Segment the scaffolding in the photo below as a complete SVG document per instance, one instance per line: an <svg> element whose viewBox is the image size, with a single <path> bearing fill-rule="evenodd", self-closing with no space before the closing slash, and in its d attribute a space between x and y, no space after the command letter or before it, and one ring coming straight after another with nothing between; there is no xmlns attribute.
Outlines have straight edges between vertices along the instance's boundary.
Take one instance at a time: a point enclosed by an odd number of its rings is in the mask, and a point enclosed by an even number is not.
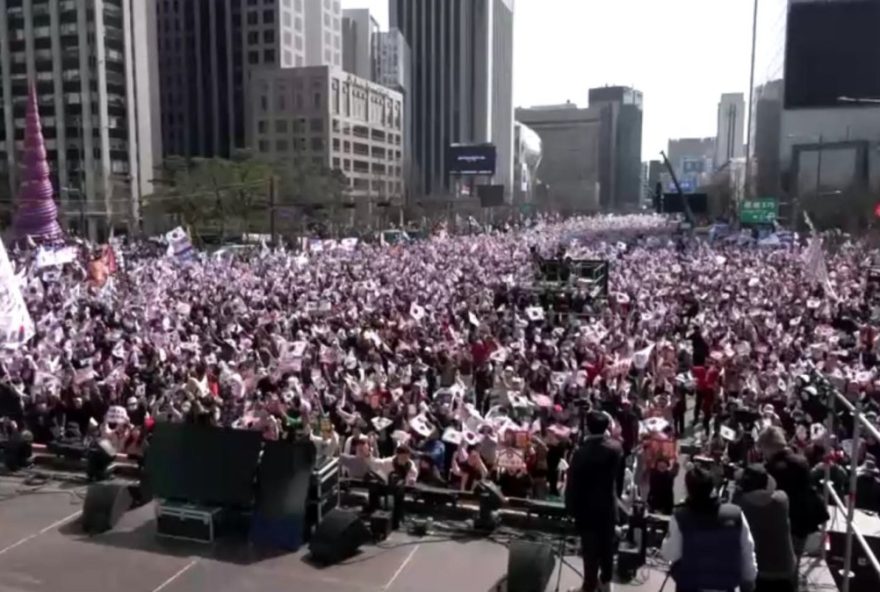
<svg viewBox="0 0 880 592"><path fill-rule="evenodd" d="M853 415L853 426L852 445L850 450L849 485L845 503L832 486L831 471L831 462L825 462L824 489L824 498L826 507L833 503L837 512L845 514L846 525L844 558L841 573L841 592L849 592L851 583L855 575L852 569L854 541L860 545L863 552L876 574L880 578L880 563L871 548L863 533L859 531L854 522L855 518L856 490L862 441L865 433L871 435L876 441L880 441L880 431L863 415L861 402L854 404L835 388L822 375L821 380L827 390L828 398L828 416L827 435L830 440L836 432L837 412L840 407ZM826 533L823 526L823 541Z"/></svg>

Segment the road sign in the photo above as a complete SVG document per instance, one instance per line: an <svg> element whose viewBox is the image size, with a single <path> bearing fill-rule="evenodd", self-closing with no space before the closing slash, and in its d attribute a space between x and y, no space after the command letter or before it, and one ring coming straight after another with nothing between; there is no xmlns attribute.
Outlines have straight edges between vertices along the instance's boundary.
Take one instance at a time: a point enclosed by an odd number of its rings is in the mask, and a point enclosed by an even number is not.
<svg viewBox="0 0 880 592"><path fill-rule="evenodd" d="M776 221L778 213L778 200L775 198L759 198L752 200L747 200L743 201L740 209L740 221L744 224L769 224Z"/></svg>

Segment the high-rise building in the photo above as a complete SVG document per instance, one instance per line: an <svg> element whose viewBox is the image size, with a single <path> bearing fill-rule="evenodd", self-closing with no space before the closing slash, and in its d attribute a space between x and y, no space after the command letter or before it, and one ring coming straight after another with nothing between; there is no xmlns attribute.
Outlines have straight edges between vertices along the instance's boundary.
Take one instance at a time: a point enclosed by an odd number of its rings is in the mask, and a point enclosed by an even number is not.
<svg viewBox="0 0 880 592"><path fill-rule="evenodd" d="M414 177L418 181L413 193L423 195L450 196L450 180L447 174L447 147L454 143L492 143L497 148L497 165L493 183L504 185L506 198L510 200L513 176L513 30L514 0L450 0L441 3L422 0L390 0L390 24L401 31L412 52L413 144Z"/></svg>
<svg viewBox="0 0 880 592"><path fill-rule="evenodd" d="M343 65L344 70L364 79L376 81L378 76L379 42L380 29L379 25L368 9L349 9L343 11L342 27Z"/></svg>
<svg viewBox="0 0 880 592"><path fill-rule="evenodd" d="M743 93L723 93L718 104L717 119L717 129L715 145L714 170L721 169L734 160L744 157L744 147L743 143L745 123L745 99Z"/></svg>
<svg viewBox="0 0 880 592"><path fill-rule="evenodd" d="M565 104L516 109L516 120L526 125L540 137L542 154L537 174L546 192L537 199L539 205L554 211L570 213L594 213L600 210L600 144L602 124L602 111L598 108L582 109L571 103Z"/></svg>
<svg viewBox="0 0 880 592"><path fill-rule="evenodd" d="M153 170L161 154L158 91L158 65L154 58L156 24L154 0L0 0L0 172L7 174L13 195L17 186L29 84L35 84L53 182L61 197L62 212L68 223L95 236L105 225L139 221L141 196L152 191Z"/></svg>
<svg viewBox="0 0 880 592"><path fill-rule="evenodd" d="M253 102L247 95L249 74L253 69L265 67L287 68L326 64L341 66L341 9L339 0L235 0L162 0L157 3L159 43L158 47L161 70L162 130L166 154L189 156L228 156L237 148L245 147L247 109Z"/></svg>
<svg viewBox="0 0 880 592"><path fill-rule="evenodd" d="M342 15L340 0L301 0L305 10L305 65L310 66L331 65L338 68L342 68ZM300 0L292 0L297 9L300 5ZM291 3L286 0L281 0L286 5Z"/></svg>
<svg viewBox="0 0 880 592"><path fill-rule="evenodd" d="M343 171L349 183L348 198L361 220L375 212L374 208L388 205L401 207L404 188L403 178L404 130L403 96L398 92L330 66L285 69L267 67L253 71L250 84L255 101L247 127L247 142L261 154L267 155L273 160L289 160L308 159L316 166Z"/></svg>
<svg viewBox="0 0 880 592"><path fill-rule="evenodd" d="M385 32L380 32L377 37L376 47L377 53L377 65L376 82L401 93L404 101L404 145L408 148L404 153L404 162L405 192L408 196L414 185L412 150L414 143L413 109L412 72L411 51L402 33L396 29Z"/></svg>
<svg viewBox="0 0 880 592"><path fill-rule="evenodd" d="M602 123L600 159L601 208L606 211L620 211L637 207L641 193L641 162L643 110L643 97L641 92L630 87L614 86L589 89L589 104L601 112Z"/></svg>

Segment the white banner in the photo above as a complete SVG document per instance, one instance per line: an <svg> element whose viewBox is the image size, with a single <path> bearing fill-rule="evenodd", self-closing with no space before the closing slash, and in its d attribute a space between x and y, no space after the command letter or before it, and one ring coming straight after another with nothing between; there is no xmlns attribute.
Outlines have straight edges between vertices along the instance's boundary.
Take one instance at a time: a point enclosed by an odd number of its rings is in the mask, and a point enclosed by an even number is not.
<svg viewBox="0 0 880 592"><path fill-rule="evenodd" d="M42 247L37 251L36 258L36 269L42 269L46 267L59 266L74 262L77 258L78 253L76 247L66 247L56 250L52 250Z"/></svg>
<svg viewBox="0 0 880 592"><path fill-rule="evenodd" d="M0 241L0 346L11 348L16 348L27 342L34 334L35 329L33 321L28 311L22 295L20 283L15 274L4 245Z"/></svg>

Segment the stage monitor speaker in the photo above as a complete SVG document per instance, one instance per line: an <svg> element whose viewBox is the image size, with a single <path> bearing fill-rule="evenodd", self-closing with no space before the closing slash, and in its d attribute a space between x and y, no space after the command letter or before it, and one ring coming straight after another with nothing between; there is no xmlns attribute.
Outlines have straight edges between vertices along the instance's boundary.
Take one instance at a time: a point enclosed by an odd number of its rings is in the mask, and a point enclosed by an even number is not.
<svg viewBox="0 0 880 592"><path fill-rule="evenodd" d="M97 483L89 486L85 497L82 514L82 526L84 531L90 534L96 534L105 532L113 528L119 520L132 506L132 498L127 485L116 483Z"/></svg>
<svg viewBox="0 0 880 592"><path fill-rule="evenodd" d="M509 551L507 582L507 592L544 592L551 577L555 564L555 557L551 545L526 541L514 541L510 544Z"/></svg>
<svg viewBox="0 0 880 592"><path fill-rule="evenodd" d="M877 592L880 588L880 576L876 573L858 541L853 539L851 569L853 576L849 585L850 592ZM842 581L842 571L846 547L845 520L841 515L836 523L829 527L828 536L829 549L827 555L828 566L836 583L841 587ZM855 519L856 526L863 534L865 539L875 556L880 556L880 537L867 534L877 532L876 526L878 519L857 509Z"/></svg>
<svg viewBox="0 0 880 592"><path fill-rule="evenodd" d="M279 441L265 443L258 473L258 484L257 511L265 517L300 516L304 518L310 480L316 457L315 445L310 442L286 442Z"/></svg>
<svg viewBox="0 0 880 592"><path fill-rule="evenodd" d="M309 548L312 560L323 565L332 565L354 555L360 546L370 540L371 533L361 521L357 513L348 510L334 509L320 523L312 536Z"/></svg>

